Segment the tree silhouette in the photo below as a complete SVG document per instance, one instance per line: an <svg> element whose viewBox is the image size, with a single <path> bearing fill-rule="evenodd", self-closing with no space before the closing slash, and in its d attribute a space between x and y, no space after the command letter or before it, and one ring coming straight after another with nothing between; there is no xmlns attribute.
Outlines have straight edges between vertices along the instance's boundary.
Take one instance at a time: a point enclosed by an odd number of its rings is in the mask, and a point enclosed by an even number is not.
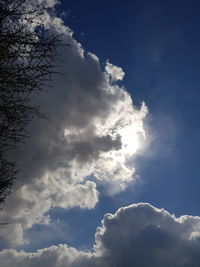
<svg viewBox="0 0 200 267"><path fill-rule="evenodd" d="M41 115L38 107L34 106L31 101L31 95L33 91L42 90L44 85L51 79L51 76L54 71L55 61L58 55L58 47L61 42L59 37L44 28L45 19L43 15L46 9L40 4L32 4L32 0L0 0L0 205L9 193L14 180L16 177L16 164L8 160L7 154L10 149L14 149L18 143L22 142L26 137L26 127L33 117Z"/></svg>

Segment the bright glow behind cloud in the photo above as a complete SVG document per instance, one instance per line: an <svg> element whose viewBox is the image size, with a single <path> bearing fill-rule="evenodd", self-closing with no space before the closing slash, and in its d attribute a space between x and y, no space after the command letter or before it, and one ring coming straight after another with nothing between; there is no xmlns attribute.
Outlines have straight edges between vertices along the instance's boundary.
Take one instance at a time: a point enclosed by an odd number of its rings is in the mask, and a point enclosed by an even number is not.
<svg viewBox="0 0 200 267"><path fill-rule="evenodd" d="M122 149L123 153L130 155L131 155L135 154L138 149L140 148L140 144L138 135L135 125L130 125L126 126L119 131L119 133L121 137L122 145Z"/></svg>
<svg viewBox="0 0 200 267"><path fill-rule="evenodd" d="M13 196L7 200L6 210L1 213L1 221L9 222L12 227L8 226L6 231L0 228L0 235L6 244L19 245L24 244L24 233L35 224L50 224L49 210L56 207L67 209L78 206L89 209L94 208L99 199L100 189L109 195L117 193L125 189L128 184L135 179L135 168L130 163L130 159L140 147L140 140L145 140L144 119L147 113L147 109L144 103L138 108L134 107L131 96L123 87L118 85L117 81L123 79L124 73L122 69L108 62L104 70L102 70L98 57L91 53L86 53L80 44L73 37L72 31L64 25L62 20L45 12L42 16L46 17L45 26L58 34L63 33L63 41L69 45L61 50L63 62L60 67L61 72L66 71L66 75L56 76L52 82L53 87L49 92L45 92L38 97L34 98L36 105L40 105L42 110L49 119L35 121L30 125L29 132L30 138L25 145L20 147L12 157L17 161L20 170L18 182L13 190ZM49 4L50 8L54 2L50 0Z"/></svg>

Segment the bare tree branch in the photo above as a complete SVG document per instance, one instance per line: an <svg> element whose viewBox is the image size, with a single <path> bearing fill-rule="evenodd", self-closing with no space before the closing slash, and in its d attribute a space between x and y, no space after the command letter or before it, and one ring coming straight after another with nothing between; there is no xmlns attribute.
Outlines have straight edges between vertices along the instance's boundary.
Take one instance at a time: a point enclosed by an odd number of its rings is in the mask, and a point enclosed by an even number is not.
<svg viewBox="0 0 200 267"><path fill-rule="evenodd" d="M4 202L6 197L9 193L17 172L15 162L10 162L7 158L7 151L15 148L18 143L23 141L27 136L26 131L26 127L33 117L41 115L39 109L31 103L31 93L36 90L40 91L47 82L51 80L51 76L54 72L55 61L59 55L57 47L61 44L60 38L44 28L44 21L40 15L45 11L45 7L38 4L32 5L31 0L0 0L0 204Z"/></svg>

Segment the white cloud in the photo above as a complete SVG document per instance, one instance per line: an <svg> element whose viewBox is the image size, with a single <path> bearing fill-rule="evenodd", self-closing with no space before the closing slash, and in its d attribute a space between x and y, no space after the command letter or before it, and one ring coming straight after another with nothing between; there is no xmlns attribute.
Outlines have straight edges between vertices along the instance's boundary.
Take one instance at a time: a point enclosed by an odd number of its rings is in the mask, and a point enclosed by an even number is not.
<svg viewBox="0 0 200 267"><path fill-rule="evenodd" d="M177 218L163 209L158 209L146 203L142 203L124 207L119 209L114 215L110 214L106 214L102 223L102 227L97 230L96 237L96 242L95 249L100 258L105 259L108 265L106 266L144 266L142 267L151 266L199 266L200 262L200 258L197 251L200 249L200 240L197 233L200 233L200 217L184 216ZM191 235L198 238L192 240Z"/></svg>
<svg viewBox="0 0 200 267"><path fill-rule="evenodd" d="M74 248L67 247L66 245L60 245L58 246L53 246L49 248L41 250L39 250L35 253L27 253L22 251L18 252L14 250L7 250L0 252L1 263L3 267L9 267L13 265L13 266L18 267L32 267L39 266L60 267L73 266L73 265L77 258L79 262L80 258L87 259L87 254L83 252L79 252Z"/></svg>
<svg viewBox="0 0 200 267"><path fill-rule="evenodd" d="M5 250L0 253L0 260L3 267L13 266L28 267L43 266L62 267L66 266L71 267L95 267L134 266L151 267L160 266L167 267L171 266L176 267L198 267L200 263L199 248L200 250L200 217L195 217L186 215L177 218L163 209L158 209L146 203L140 203L121 208L114 214L106 214L102 222L102 226L97 229L95 240L94 251L84 252L65 245L54 246L40 250L34 253L27 253L22 251L10 250Z"/></svg>
<svg viewBox="0 0 200 267"><path fill-rule="evenodd" d="M102 70L97 56L91 53L85 53L83 48L73 37L73 33L68 27L64 26L63 21L52 14L45 13L45 27L59 33L63 33L63 41L71 46L61 48L63 62L57 70L65 74L53 78L51 89L33 97L34 102L39 105L49 119L33 121L28 130L30 138L25 145L21 145L10 157L17 162L20 171L18 180L15 185L12 196L8 199L5 209L1 214L1 221L9 222L13 227L8 230L0 229L0 235L2 239L6 239L12 246L21 244L25 242L23 233L35 224L48 224L51 220L48 215L48 211L53 207L71 208L77 206L90 209L95 207L99 197L99 193L97 189L99 184L104 188L104 193L113 194L125 189L128 183L134 180L135 169L127 160L139 149L140 143L146 138L143 125L147 110L144 102L139 110L133 106L131 97L125 89L114 82L123 79L124 75L122 69L107 62L106 69ZM52 6L57 1L45 1L46 5ZM16 236L15 229L21 229Z"/></svg>
<svg viewBox="0 0 200 267"><path fill-rule="evenodd" d="M122 69L122 68L119 67L112 64L107 61L105 69L111 80L113 82L120 80L123 80L125 74Z"/></svg>

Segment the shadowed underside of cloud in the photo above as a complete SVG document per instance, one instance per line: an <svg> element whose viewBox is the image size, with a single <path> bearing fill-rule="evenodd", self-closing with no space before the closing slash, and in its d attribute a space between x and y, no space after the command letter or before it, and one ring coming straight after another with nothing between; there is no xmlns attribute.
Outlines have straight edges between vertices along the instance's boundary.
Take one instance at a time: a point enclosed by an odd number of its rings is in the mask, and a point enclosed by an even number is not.
<svg viewBox="0 0 200 267"><path fill-rule="evenodd" d="M64 245L54 246L40 250L34 253L28 253L21 251L11 250L5 250L0 253L0 258L2 266L7 267L13 266L28 267L42 266L57 267L87 267L93 266L104 267L128 267L132 266L151 267L167 267L171 266L176 267L198 267L200 264L200 217L187 216L187 215L177 218L163 209L158 209L146 203L140 203L121 208L114 214L106 214L102 222L102 226L97 229L95 240L94 250L90 252L78 251L77 249Z"/></svg>
<svg viewBox="0 0 200 267"><path fill-rule="evenodd" d="M91 53L86 53L81 46L73 37L72 31L64 25L62 20L54 15L53 8L50 13L41 14L45 19L45 28L62 35L63 41L70 46L60 48L63 62L57 70L64 74L54 77L51 89L39 95L33 95L33 100L36 105L40 105L42 110L49 119L33 121L28 130L30 139L11 155L12 160L16 161L20 170L18 181L13 189L13 195L8 199L5 210L1 212L1 221L10 223L7 227L0 229L1 240L7 245L15 246L25 244L24 232L35 224L51 224L51 219L48 214L50 208L59 207L67 209L77 206L90 209L94 208L99 198L98 184L106 194L114 194L125 189L128 183L135 179L135 170L130 159L140 147L140 143L146 138L143 125L147 110L144 102L138 110L133 105L132 98L124 88L117 82L123 79L124 73L121 68L107 62L104 70L101 65L97 56ZM57 2L53 1L45 1L46 7L52 8Z"/></svg>

